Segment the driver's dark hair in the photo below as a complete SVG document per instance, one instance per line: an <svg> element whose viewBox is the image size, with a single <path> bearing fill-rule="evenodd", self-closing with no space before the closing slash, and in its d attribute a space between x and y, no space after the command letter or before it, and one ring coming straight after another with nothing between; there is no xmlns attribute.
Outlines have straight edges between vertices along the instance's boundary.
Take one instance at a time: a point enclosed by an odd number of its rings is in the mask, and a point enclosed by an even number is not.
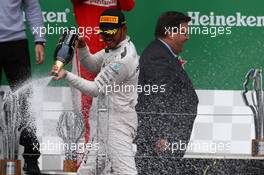
<svg viewBox="0 0 264 175"><path fill-rule="evenodd" d="M180 28L180 24L184 22L188 22L191 21L191 18L188 16L180 12L173 11L169 11L160 15L157 22L155 32L155 37L158 38L162 38L166 36L166 29L174 27Z"/></svg>

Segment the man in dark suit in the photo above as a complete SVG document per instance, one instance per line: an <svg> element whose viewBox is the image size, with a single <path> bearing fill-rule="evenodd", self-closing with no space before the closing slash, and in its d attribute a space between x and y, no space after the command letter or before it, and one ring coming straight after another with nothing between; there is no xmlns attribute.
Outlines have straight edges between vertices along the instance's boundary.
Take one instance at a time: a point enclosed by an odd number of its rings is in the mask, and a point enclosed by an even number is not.
<svg viewBox="0 0 264 175"><path fill-rule="evenodd" d="M149 95L143 92L139 93L138 102L136 109L138 113L138 117L139 123L137 137L135 141L138 147L137 156L137 166L139 173L143 175L158 174L179 174L185 169L181 168L180 160L183 157L189 141L194 121L197 113L198 99L197 95L193 87L192 83L179 60L179 53L182 52L184 43L189 39L188 30L188 24L190 17L178 12L164 12L159 18L156 27L155 35L156 39L149 44L142 54L140 60L140 64L139 85L144 86L148 85L152 86L164 87L165 91L154 91Z"/></svg>

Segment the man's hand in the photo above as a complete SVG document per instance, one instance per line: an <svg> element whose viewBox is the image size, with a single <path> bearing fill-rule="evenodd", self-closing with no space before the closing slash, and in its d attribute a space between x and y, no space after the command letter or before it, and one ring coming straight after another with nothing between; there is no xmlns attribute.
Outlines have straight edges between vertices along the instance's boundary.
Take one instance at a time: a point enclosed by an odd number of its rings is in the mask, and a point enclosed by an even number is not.
<svg viewBox="0 0 264 175"><path fill-rule="evenodd" d="M56 76L52 79L57 80L59 80L65 77L66 77L67 73L68 72L63 69L62 69L58 72L58 76ZM58 70L58 67L55 65L54 64L50 73L49 71L49 76L53 75L52 74L52 72L54 72Z"/></svg>
<svg viewBox="0 0 264 175"><path fill-rule="evenodd" d="M35 47L36 60L36 64L43 64L44 62L44 46L41 44L36 44Z"/></svg>
<svg viewBox="0 0 264 175"><path fill-rule="evenodd" d="M76 42L76 47L78 48L82 48L86 47L86 43L83 37L78 37L78 40Z"/></svg>
<svg viewBox="0 0 264 175"><path fill-rule="evenodd" d="M155 147L155 151L158 155L159 154L164 152L168 149L169 143L167 139L159 139L156 143Z"/></svg>

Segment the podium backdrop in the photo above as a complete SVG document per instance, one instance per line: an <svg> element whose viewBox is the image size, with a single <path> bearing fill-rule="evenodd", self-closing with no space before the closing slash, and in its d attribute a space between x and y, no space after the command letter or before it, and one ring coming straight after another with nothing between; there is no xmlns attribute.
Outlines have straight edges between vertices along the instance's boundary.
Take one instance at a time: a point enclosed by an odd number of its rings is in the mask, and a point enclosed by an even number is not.
<svg viewBox="0 0 264 175"><path fill-rule="evenodd" d="M263 8L264 2L260 0L256 0L252 2L244 0L239 1L233 0L224 0L220 1L212 0L197 1L193 0L184 1L174 0L136 0L136 6L131 12L126 13L129 30L129 35L140 53L154 37L154 30L157 18L162 12L172 10L187 13L192 17L191 27L195 30L200 30L199 33L192 33L189 40L185 46L185 51L180 55L187 60L185 67L193 82L196 89L238 90L242 89L242 85L245 74L252 67L261 68L264 63L264 39L263 41L264 32L263 28L264 24L264 15ZM75 26L75 20L70 0L40 0L46 27L48 26L58 27L62 26L67 27ZM53 62L53 52L59 35L47 35L47 43L45 53L45 64L40 66L35 64L34 47L33 42L30 42L32 64L33 73L34 77L42 76L46 76ZM27 31L30 41L32 40L31 32ZM216 37L215 30L219 30ZM57 85L65 85L63 82ZM4 84L7 84L4 79Z"/></svg>

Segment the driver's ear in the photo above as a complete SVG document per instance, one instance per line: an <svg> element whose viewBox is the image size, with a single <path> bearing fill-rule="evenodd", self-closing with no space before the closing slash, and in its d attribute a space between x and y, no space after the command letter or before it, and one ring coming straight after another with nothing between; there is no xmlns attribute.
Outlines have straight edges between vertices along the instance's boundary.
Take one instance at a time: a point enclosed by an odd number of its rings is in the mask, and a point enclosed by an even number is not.
<svg viewBox="0 0 264 175"><path fill-rule="evenodd" d="M127 31L127 27L128 26L124 25L122 27L123 32L126 32Z"/></svg>

